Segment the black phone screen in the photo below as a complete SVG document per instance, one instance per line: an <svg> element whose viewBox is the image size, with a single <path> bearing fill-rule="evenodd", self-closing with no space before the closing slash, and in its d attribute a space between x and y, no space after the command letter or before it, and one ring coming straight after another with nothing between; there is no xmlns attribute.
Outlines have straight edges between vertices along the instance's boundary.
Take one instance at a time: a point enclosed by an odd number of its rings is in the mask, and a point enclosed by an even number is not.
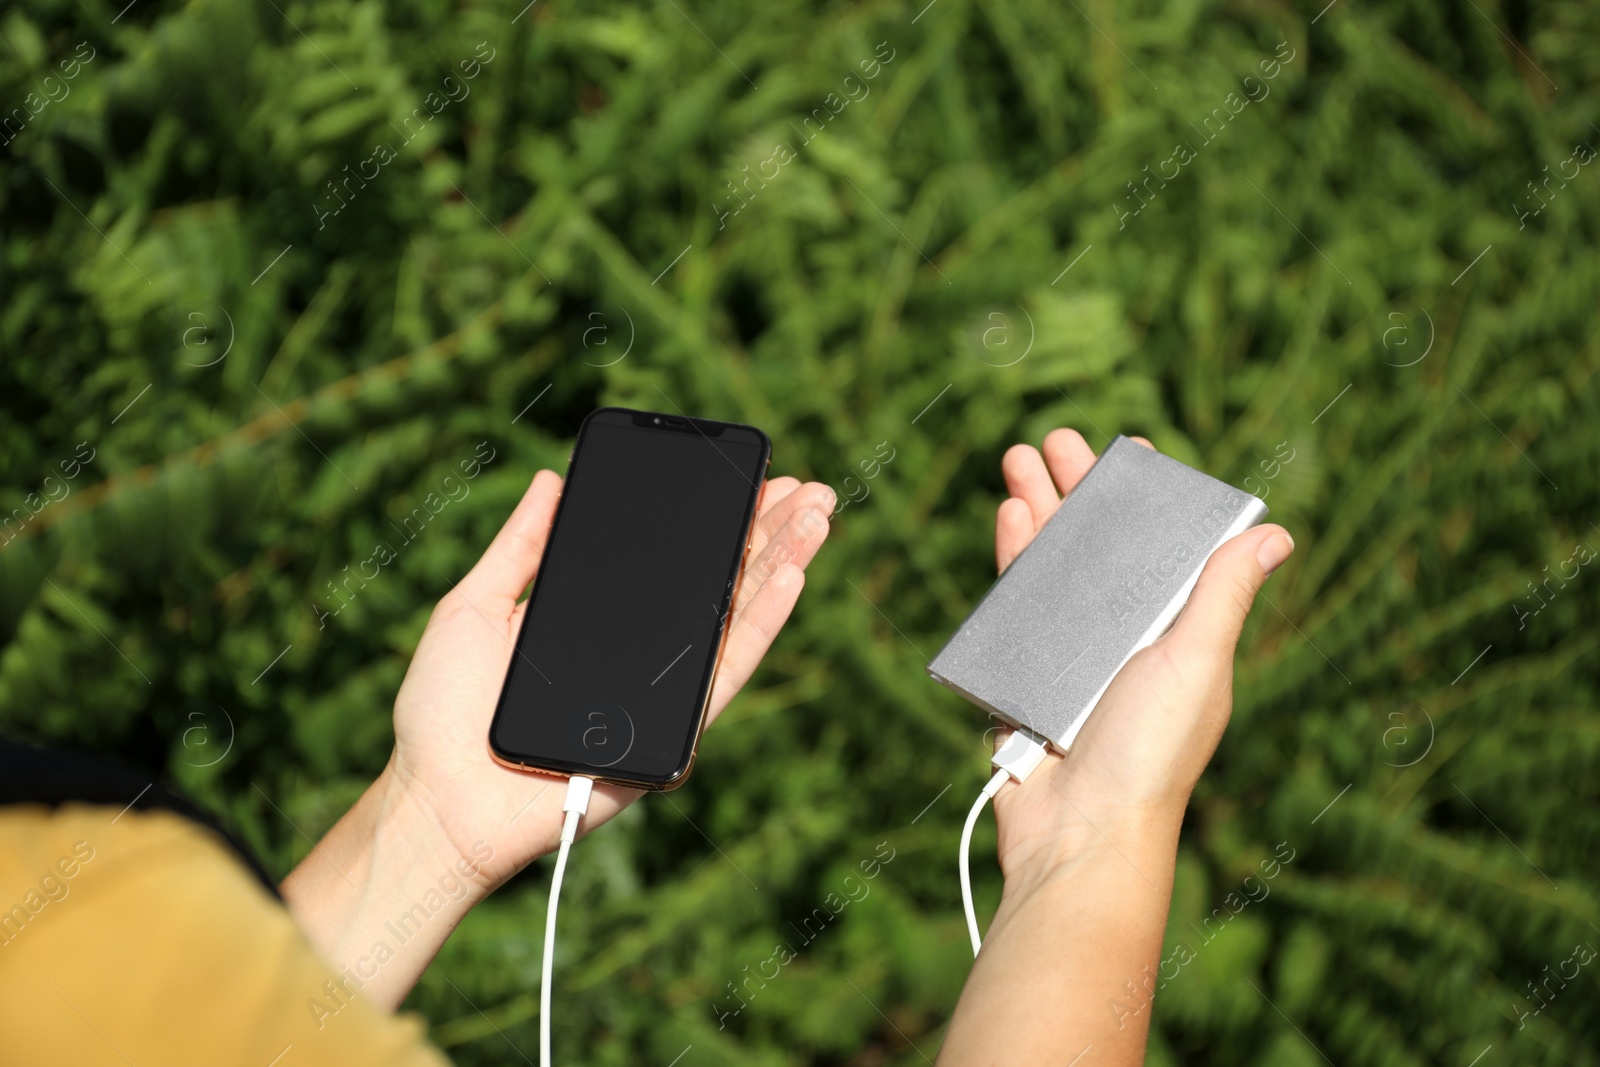
<svg viewBox="0 0 1600 1067"><path fill-rule="evenodd" d="M611 408L591 413L579 432L562 496L491 728L489 741L500 759L533 767L655 785L671 784L687 771L770 451L765 435L751 427Z"/></svg>

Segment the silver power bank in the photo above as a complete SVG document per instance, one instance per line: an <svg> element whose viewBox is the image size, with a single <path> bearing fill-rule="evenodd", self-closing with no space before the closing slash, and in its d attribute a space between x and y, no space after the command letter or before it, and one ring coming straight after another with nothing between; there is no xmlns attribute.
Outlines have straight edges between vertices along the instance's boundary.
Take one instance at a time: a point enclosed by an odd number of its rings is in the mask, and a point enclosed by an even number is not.
<svg viewBox="0 0 1600 1067"><path fill-rule="evenodd" d="M999 578L926 669L931 677L1013 726L1026 727L1065 752L1117 672L1139 650L1151 644L1173 624L1211 553L1229 538L1261 522L1268 510L1263 501L1120 435L1115 438L1041 531Z"/></svg>

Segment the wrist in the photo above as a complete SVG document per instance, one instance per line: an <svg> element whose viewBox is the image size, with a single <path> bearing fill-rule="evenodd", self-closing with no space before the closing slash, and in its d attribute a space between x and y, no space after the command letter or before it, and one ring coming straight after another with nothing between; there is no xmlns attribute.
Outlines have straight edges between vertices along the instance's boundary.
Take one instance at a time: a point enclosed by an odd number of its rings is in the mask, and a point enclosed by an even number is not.
<svg viewBox="0 0 1600 1067"><path fill-rule="evenodd" d="M445 882L445 898L459 905L463 914L486 897L496 886L486 867L495 857L495 848L484 840L459 840L449 832L429 794L392 759L362 799L374 803L371 836L375 895L384 895L383 887L407 884L418 887Z"/></svg>
<svg viewBox="0 0 1600 1067"><path fill-rule="evenodd" d="M494 873L497 848L482 838L467 839L452 832L431 792L410 773L396 754L357 805L372 802L374 814L372 837L375 858L385 866L390 876L425 876L431 872L436 880L448 872L464 883L464 899L468 909L487 897L499 884ZM553 849L554 841L539 854Z"/></svg>
<svg viewBox="0 0 1600 1067"><path fill-rule="evenodd" d="M1138 804L1096 805L1069 802L1064 820L1047 839L1025 843L1008 850L1002 859L1006 897L1025 898L1106 870L1132 873L1148 868L1162 872L1174 864L1185 805L1162 801Z"/></svg>
<svg viewBox="0 0 1600 1067"><path fill-rule="evenodd" d="M461 849L445 830L431 804L398 773L392 763L281 885L285 901L312 945L341 976L340 981L386 1007L396 1007L461 919L492 887L482 867L493 855L493 849L480 840Z"/></svg>
<svg viewBox="0 0 1600 1067"><path fill-rule="evenodd" d="M1106 1006L1157 965L1175 871L1177 835L1181 817L1166 806L1077 812L1069 805L1081 824L1051 835L1052 847L1007 865L1004 892L947 1034L939 1062L965 1065L996 1063L995 1034L1004 1035L1005 1063L1059 1063L1091 1045L1098 1063L1143 1064L1149 1015L1108 1012Z"/></svg>

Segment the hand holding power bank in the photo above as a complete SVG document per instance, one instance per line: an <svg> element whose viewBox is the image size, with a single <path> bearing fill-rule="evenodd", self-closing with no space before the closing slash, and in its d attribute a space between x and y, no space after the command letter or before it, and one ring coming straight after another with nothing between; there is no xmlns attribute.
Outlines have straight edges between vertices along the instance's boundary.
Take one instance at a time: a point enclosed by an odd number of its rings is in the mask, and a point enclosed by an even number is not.
<svg viewBox="0 0 1600 1067"><path fill-rule="evenodd" d="M1175 620L1210 555L1229 538L1261 522L1268 511L1263 501L1120 435L1116 437L1019 557L1010 565L927 668L932 677L1013 726L1025 727L1065 752L1120 668L1138 651L1154 642Z"/></svg>
<svg viewBox="0 0 1600 1067"><path fill-rule="evenodd" d="M1256 591L1293 551L1292 538L1276 525L1248 531L1266 512L1262 503L1125 439L1117 438L1097 461L1080 434L1063 428L1046 437L1042 450L1019 444L1006 452L1002 465L1009 494L996 515L996 555L1003 575L928 668L935 677L1016 726L990 758L995 770L968 810L958 851L963 911L975 956L982 954L946 1034L943 1054L963 1062L1074 1059L1086 1039L1121 1063L1143 1060L1145 1015L1156 977L1145 964L1161 951L1183 820L1197 779L1217 748L1232 709L1233 656ZM996 850L1007 883L998 919L984 939L969 870L973 831L990 799L995 804ZM1126 973L1130 1008L1114 1000L1109 1018L1096 996Z"/></svg>

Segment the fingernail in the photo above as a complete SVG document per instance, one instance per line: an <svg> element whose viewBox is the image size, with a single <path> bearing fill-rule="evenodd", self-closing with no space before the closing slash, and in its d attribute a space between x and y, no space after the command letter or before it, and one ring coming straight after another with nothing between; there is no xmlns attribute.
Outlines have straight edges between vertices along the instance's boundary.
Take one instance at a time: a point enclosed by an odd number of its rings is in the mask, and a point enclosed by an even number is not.
<svg viewBox="0 0 1600 1067"><path fill-rule="evenodd" d="M1292 537L1286 532L1280 532L1265 539L1258 548L1258 562L1265 574L1270 575L1289 558L1294 548Z"/></svg>
<svg viewBox="0 0 1600 1067"><path fill-rule="evenodd" d="M827 494L826 507L831 512L837 504L837 493L831 487L827 487Z"/></svg>

